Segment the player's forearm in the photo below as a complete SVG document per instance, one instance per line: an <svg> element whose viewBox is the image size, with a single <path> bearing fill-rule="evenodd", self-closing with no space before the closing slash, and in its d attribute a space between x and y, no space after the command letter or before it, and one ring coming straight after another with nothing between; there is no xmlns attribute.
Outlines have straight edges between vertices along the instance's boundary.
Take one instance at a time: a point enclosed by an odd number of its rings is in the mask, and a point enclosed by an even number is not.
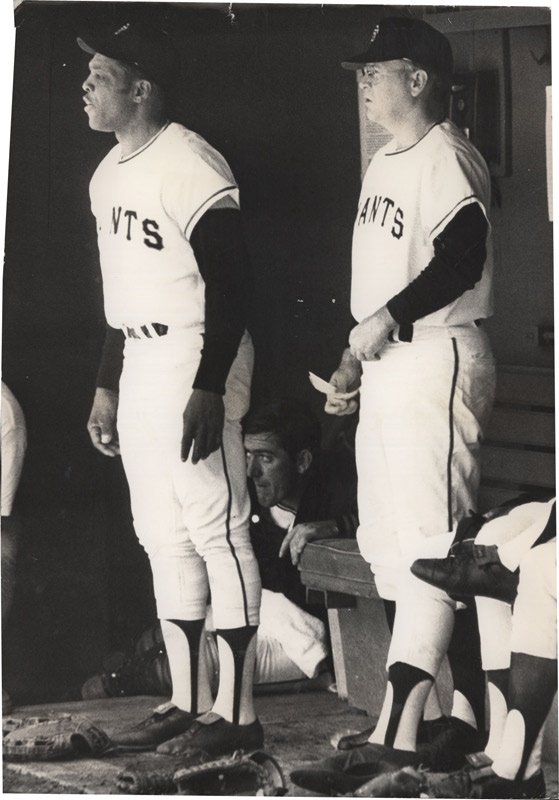
<svg viewBox="0 0 559 800"><path fill-rule="evenodd" d="M476 202L460 210L434 241L435 256L421 274L401 292L388 301L387 307L391 315L399 324L412 323L442 308L456 300L466 291L473 288L481 278L486 257L486 243L488 224L483 212Z"/></svg>
<svg viewBox="0 0 559 800"><path fill-rule="evenodd" d="M106 330L106 334L96 381L96 387L118 392L120 376L122 371L124 347L124 334L122 330L113 328L107 324Z"/></svg>
<svg viewBox="0 0 559 800"><path fill-rule="evenodd" d="M200 365L192 387L221 394L225 394L225 383L247 324L252 285L249 259L243 232L240 211L233 209L209 210L196 225L190 240L200 271L205 283L205 325L204 342Z"/></svg>

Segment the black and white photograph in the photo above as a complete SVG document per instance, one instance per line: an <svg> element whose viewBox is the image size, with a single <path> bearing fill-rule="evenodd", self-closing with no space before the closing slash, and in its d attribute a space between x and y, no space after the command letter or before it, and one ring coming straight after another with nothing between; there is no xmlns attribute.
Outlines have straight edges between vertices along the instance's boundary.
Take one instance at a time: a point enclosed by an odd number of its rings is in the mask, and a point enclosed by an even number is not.
<svg viewBox="0 0 559 800"><path fill-rule="evenodd" d="M134 0L8 0L1 16L3 229L1 449L2 793L44 794L435 798L558 798L552 55L551 7L535 5L397 5L301 2L157 2Z"/></svg>

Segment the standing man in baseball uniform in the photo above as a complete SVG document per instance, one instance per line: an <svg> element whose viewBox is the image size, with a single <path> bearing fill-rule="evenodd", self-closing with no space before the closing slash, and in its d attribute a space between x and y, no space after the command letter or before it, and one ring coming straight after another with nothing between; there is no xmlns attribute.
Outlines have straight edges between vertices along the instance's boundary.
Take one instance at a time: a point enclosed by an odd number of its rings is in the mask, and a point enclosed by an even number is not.
<svg viewBox="0 0 559 800"><path fill-rule="evenodd" d="M492 262L489 234L490 178L486 163L470 141L446 118L454 64L450 44L444 36L420 19L388 17L379 22L366 51L346 61L342 66L358 72L368 118L384 127L394 138L374 155L364 178L354 226L352 261L352 314L357 322L331 382L342 393L360 386L360 416L356 440L360 551L370 564L381 597L397 604L402 572L409 570L411 554L423 539L447 533L449 547L456 524L477 506L480 443L494 396L494 362L482 321L492 314ZM412 664L394 663L389 666L389 689L379 724L369 739L397 749L413 749L415 744L408 732L415 729L435 677ZM356 406L331 397L325 411L337 414L352 413ZM461 698L461 718L476 728L476 710Z"/></svg>
<svg viewBox="0 0 559 800"><path fill-rule="evenodd" d="M167 95L178 73L178 63L167 34L128 22L107 34L85 33L77 42L90 56L89 73L83 85L85 109L92 130L115 133L117 143L99 165L90 183L91 207L96 220L104 290L107 336L88 428L94 446L109 457L121 454L130 489L135 530L150 559L156 602L170 664L173 698L138 725L113 735L114 742L130 750L156 749L165 753L221 755L240 749L251 751L263 745L263 731L253 708L252 687L261 587L249 536L249 502L240 421L248 409L253 360L252 343L245 329L250 281L248 258L242 231L237 184L225 160L203 138L167 117ZM204 654L204 621L210 592L221 664L219 689L213 702Z"/></svg>

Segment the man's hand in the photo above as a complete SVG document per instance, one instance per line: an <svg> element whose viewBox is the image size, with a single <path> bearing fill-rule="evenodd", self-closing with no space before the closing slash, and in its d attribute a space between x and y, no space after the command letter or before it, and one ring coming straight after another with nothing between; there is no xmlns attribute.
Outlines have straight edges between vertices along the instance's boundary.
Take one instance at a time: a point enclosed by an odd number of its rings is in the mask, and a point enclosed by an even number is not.
<svg viewBox="0 0 559 800"><path fill-rule="evenodd" d="M353 356L360 361L380 360L379 353L386 343L390 331L397 327L397 324L386 307L384 306L370 316L365 319L352 330L349 338L350 350Z"/></svg>
<svg viewBox="0 0 559 800"><path fill-rule="evenodd" d="M339 367L332 375L329 382L335 387L337 392L342 393L347 393L353 391L359 387L361 374L361 364L351 353L349 349L344 351ZM325 406L325 412L331 414L340 416L353 414L356 410L358 404L356 398L346 399L337 398L335 395L328 395Z"/></svg>
<svg viewBox="0 0 559 800"><path fill-rule="evenodd" d="M288 532L284 538L279 551L279 556L282 557L289 551L292 563L296 566L307 543L327 538L335 538L339 533L337 525L334 520L309 523L301 523L295 526L292 530Z"/></svg>
<svg viewBox="0 0 559 800"><path fill-rule="evenodd" d="M183 414L183 434L181 446L181 459L187 462L192 448L192 463L197 464L200 460L204 460L221 446L224 422L224 407L223 398L217 393L194 388Z"/></svg>
<svg viewBox="0 0 559 800"><path fill-rule="evenodd" d="M120 451L116 423L118 404L118 393L112 390L101 388L97 388L95 393L94 400L87 427L91 440L95 448L105 455L112 457L119 455Z"/></svg>

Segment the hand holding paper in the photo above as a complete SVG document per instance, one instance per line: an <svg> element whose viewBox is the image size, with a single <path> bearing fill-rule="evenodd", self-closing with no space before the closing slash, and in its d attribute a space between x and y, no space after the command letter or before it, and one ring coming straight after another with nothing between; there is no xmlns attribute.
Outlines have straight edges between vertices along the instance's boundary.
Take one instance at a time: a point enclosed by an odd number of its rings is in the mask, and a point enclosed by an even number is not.
<svg viewBox="0 0 559 800"><path fill-rule="evenodd" d="M349 392L339 392L335 386L309 371L309 379L314 388L330 397L340 400L348 400L358 395L359 389Z"/></svg>

